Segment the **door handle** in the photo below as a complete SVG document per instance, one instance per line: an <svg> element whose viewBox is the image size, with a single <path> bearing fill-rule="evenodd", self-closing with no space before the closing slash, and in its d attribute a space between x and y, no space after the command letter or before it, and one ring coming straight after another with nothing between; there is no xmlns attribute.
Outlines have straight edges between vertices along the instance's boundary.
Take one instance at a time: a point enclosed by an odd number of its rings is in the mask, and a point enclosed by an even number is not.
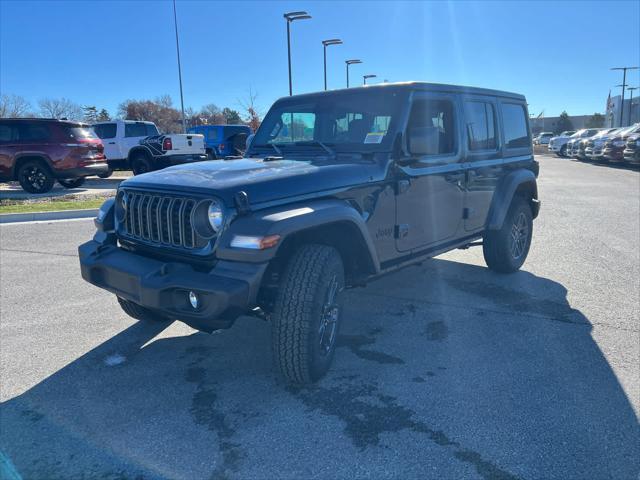
<svg viewBox="0 0 640 480"><path fill-rule="evenodd" d="M458 173L454 174L446 174L444 179L448 182L457 182L461 181L464 177L464 173Z"/></svg>
<svg viewBox="0 0 640 480"><path fill-rule="evenodd" d="M113 145L117 144L115 143L117 142L108 142L108 144Z"/></svg>

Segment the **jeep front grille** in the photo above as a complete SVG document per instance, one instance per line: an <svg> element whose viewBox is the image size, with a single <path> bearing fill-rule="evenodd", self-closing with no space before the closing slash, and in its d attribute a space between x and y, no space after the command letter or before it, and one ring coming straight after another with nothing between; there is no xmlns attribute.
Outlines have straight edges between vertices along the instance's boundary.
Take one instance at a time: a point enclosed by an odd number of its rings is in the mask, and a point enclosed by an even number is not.
<svg viewBox="0 0 640 480"><path fill-rule="evenodd" d="M142 241L153 245L189 249L203 248L208 241L198 235L192 223L191 214L197 203L195 199L142 192L126 191L126 206L120 228L120 234L128 239Z"/></svg>

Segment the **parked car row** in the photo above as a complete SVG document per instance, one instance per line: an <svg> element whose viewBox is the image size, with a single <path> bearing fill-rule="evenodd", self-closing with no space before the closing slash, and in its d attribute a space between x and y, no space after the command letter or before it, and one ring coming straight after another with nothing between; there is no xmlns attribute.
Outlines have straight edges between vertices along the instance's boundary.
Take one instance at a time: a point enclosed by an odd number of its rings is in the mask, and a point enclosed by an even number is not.
<svg viewBox="0 0 640 480"><path fill-rule="evenodd" d="M191 128L187 134L161 134L155 124L146 121L116 120L96 123L92 125L64 120L35 118L9 118L0 120L0 182L18 181L23 189L30 193L48 193L56 181L66 188L76 188L82 185L88 176L109 177L114 170L132 170L135 175L175 165L210 159L218 159L243 153L247 138L252 132L247 125L214 125Z"/></svg>
<svg viewBox="0 0 640 480"><path fill-rule="evenodd" d="M534 146L535 145L548 145L550 141L550 139L556 135L552 132L542 132L535 136L532 141ZM568 132L564 132L562 133L566 133ZM570 132L568 133L572 133L574 132Z"/></svg>
<svg viewBox="0 0 640 480"><path fill-rule="evenodd" d="M640 164L640 122L631 126L622 128L588 129L579 130L569 137L562 135L551 139L549 145L549 151L563 157L575 158L583 161Z"/></svg>

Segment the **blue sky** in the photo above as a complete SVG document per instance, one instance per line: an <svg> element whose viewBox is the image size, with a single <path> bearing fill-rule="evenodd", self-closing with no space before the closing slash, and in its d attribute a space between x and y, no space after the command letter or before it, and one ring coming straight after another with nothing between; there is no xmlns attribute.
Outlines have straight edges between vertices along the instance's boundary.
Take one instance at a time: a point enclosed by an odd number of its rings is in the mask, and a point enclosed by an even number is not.
<svg viewBox="0 0 640 480"><path fill-rule="evenodd" d="M239 108L238 99L245 98L249 88L258 93L257 102L263 113L274 100L288 93L285 21L282 12L306 9L314 18L292 24L294 94L319 90L323 88L321 39L339 37L345 44L328 48L329 88L345 86L345 58L361 58L365 64L351 66L352 82L361 81L361 74L378 74L378 81L420 80L497 88L526 94L533 114L558 115L563 109L574 115L604 111L607 93L619 94L622 75L609 67L640 64L640 2L484 2L460 1L424 2L216 2L179 0L177 5L180 36L185 104L196 109L208 103ZM0 1L0 92L22 95L34 104L41 97L67 97L83 105L92 104L116 114L118 104L126 98L151 98L168 93L180 105L171 1ZM628 83L639 87L640 76L637 70L628 76Z"/></svg>

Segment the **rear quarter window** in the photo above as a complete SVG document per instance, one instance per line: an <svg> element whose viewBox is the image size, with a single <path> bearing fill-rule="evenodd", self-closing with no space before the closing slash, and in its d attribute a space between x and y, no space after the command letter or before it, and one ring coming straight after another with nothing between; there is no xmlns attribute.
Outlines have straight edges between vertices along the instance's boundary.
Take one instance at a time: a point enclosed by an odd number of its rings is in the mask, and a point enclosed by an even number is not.
<svg viewBox="0 0 640 480"><path fill-rule="evenodd" d="M117 128L117 124L113 123L108 124L98 124L93 127L96 134L100 139L110 139L116 137Z"/></svg>
<svg viewBox="0 0 640 480"><path fill-rule="evenodd" d="M501 105L502 112L505 144L506 148L518 148L529 147L531 142L527 122L526 112L523 105L507 103ZM552 134L545 134L542 136L552 136Z"/></svg>
<svg viewBox="0 0 640 480"><path fill-rule="evenodd" d="M126 123L125 126L125 137L144 137L149 136L147 133L146 124L142 123Z"/></svg>

